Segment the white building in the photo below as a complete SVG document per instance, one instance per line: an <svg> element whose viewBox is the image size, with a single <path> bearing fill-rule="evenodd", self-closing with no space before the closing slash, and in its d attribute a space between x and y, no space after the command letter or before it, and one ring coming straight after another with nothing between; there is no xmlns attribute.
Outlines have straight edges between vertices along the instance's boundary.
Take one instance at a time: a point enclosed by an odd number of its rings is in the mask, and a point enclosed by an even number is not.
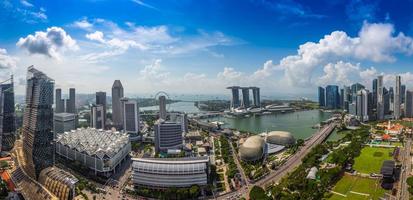
<svg viewBox="0 0 413 200"><path fill-rule="evenodd" d="M77 115L72 113L56 113L55 112L53 121L54 131L55 134L58 134L70 131L76 129L77 121Z"/></svg>
<svg viewBox="0 0 413 200"><path fill-rule="evenodd" d="M73 161L78 161L83 165L96 172L95 173L101 173L108 174L113 171L129 153L131 150L131 143L130 145L128 134L117 132L94 129L95 128L89 128L85 129L78 129L58 135L56 141L56 154Z"/></svg>
<svg viewBox="0 0 413 200"><path fill-rule="evenodd" d="M207 184L209 169L208 165L209 163L209 159L206 155L205 157L168 158L133 158L132 171L132 180L134 184L141 187L161 188L178 187L176 188L188 187L195 185L203 186Z"/></svg>
<svg viewBox="0 0 413 200"><path fill-rule="evenodd" d="M369 120L368 111L368 90L364 89L361 89L361 90L357 92L357 99L356 97L357 105L356 103L357 109L356 108L357 113L357 119L364 122Z"/></svg>
<svg viewBox="0 0 413 200"><path fill-rule="evenodd" d="M166 120L167 115L166 104L166 97L164 96L159 96L159 118L165 120Z"/></svg>

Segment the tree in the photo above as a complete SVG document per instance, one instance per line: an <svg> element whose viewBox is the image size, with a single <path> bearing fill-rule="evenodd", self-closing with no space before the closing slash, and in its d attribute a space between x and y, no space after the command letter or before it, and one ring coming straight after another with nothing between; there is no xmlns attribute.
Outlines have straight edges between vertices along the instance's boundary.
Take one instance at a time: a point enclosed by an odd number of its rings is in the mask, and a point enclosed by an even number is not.
<svg viewBox="0 0 413 200"><path fill-rule="evenodd" d="M0 168L4 169L8 167L9 165L7 161L1 161L0 164Z"/></svg>
<svg viewBox="0 0 413 200"><path fill-rule="evenodd" d="M189 190L189 194L191 198L196 198L198 196L199 192L199 186L195 185L194 185L190 187Z"/></svg>
<svg viewBox="0 0 413 200"><path fill-rule="evenodd" d="M253 200L268 200L270 199L266 194L263 188L262 188L258 186L253 186L253 187L250 192L249 195L250 199Z"/></svg>

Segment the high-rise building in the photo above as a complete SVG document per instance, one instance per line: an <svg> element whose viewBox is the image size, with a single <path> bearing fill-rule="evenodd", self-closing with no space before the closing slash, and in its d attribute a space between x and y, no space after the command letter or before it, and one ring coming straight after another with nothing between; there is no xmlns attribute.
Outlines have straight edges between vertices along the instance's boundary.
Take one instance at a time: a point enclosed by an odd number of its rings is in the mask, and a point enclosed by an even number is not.
<svg viewBox="0 0 413 200"><path fill-rule="evenodd" d="M123 126L124 122L121 120L123 119L122 115L122 111L120 99L123 97L124 97L124 90L120 80L115 80L112 87L112 119L113 123L116 127L120 127Z"/></svg>
<svg viewBox="0 0 413 200"><path fill-rule="evenodd" d="M405 103L406 93L406 85L401 85L401 91L400 89L401 93L400 96L401 100L401 104Z"/></svg>
<svg viewBox="0 0 413 200"><path fill-rule="evenodd" d="M260 98L260 88L256 87L250 87L251 90L252 88L253 100L254 107L261 107Z"/></svg>
<svg viewBox="0 0 413 200"><path fill-rule="evenodd" d="M390 94L389 90L386 90L388 89L384 87L383 89L383 93L384 107L383 105L384 109L384 115L389 115L390 113Z"/></svg>
<svg viewBox="0 0 413 200"><path fill-rule="evenodd" d="M105 126L101 128L104 129L105 129L107 118L106 114L107 109L106 96L106 92L96 92L96 105L102 105L103 107L103 122Z"/></svg>
<svg viewBox="0 0 413 200"><path fill-rule="evenodd" d="M394 95L394 117L396 120L400 119L401 113L401 82L401 78L400 76L396 76L395 94Z"/></svg>
<svg viewBox="0 0 413 200"><path fill-rule="evenodd" d="M340 108L344 110L345 108L344 103L345 95L344 88L340 89Z"/></svg>
<svg viewBox="0 0 413 200"><path fill-rule="evenodd" d="M23 131L23 149L25 161L23 164L26 174L35 179L37 179L41 171L42 170L53 165L53 159L54 147L52 142L54 137L52 132L53 124L53 100L54 80L46 76L43 72L39 71L32 66L30 66L27 71L26 104L24 112L22 133Z"/></svg>
<svg viewBox="0 0 413 200"><path fill-rule="evenodd" d="M370 120L374 120L375 118L374 110L375 108L373 105L373 94L372 92L368 92L368 98L367 102L368 106L368 119Z"/></svg>
<svg viewBox="0 0 413 200"><path fill-rule="evenodd" d="M351 102L351 88L347 86L344 86L344 111L345 109L348 113L349 111L349 106Z"/></svg>
<svg viewBox="0 0 413 200"><path fill-rule="evenodd" d="M325 101L325 89L322 87L318 87L318 99L319 105L320 107L324 107L326 106Z"/></svg>
<svg viewBox="0 0 413 200"><path fill-rule="evenodd" d="M393 87L390 87L388 91L389 95L388 93L389 97L389 111L393 112L394 110L394 91Z"/></svg>
<svg viewBox="0 0 413 200"><path fill-rule="evenodd" d="M55 113L54 116L53 125L54 129L53 129L55 134L59 134L70 131L76 129L77 123L77 115L72 113Z"/></svg>
<svg viewBox="0 0 413 200"><path fill-rule="evenodd" d="M59 88L57 88L55 92L56 92L55 103L55 113L60 113L65 112L65 108L64 101L62 98L62 90Z"/></svg>
<svg viewBox="0 0 413 200"><path fill-rule="evenodd" d="M408 90L406 91L405 106L405 117L412 118L413 118L413 90Z"/></svg>
<svg viewBox="0 0 413 200"><path fill-rule="evenodd" d="M181 123L173 122L167 122L161 119L154 125L155 135L155 148L156 152L165 152L169 149L177 149L182 148L183 144L183 134L182 125Z"/></svg>
<svg viewBox="0 0 413 200"><path fill-rule="evenodd" d="M326 88L326 108L331 109L338 109L339 107L339 100L340 102L339 94L339 90L338 86L334 85L328 85Z"/></svg>
<svg viewBox="0 0 413 200"><path fill-rule="evenodd" d="M10 77L10 83L4 83L0 84L0 115L2 115L0 120L1 128L0 126L1 150L8 151L12 149L14 145L16 130L15 120L14 93L14 89L13 76Z"/></svg>
<svg viewBox="0 0 413 200"><path fill-rule="evenodd" d="M365 88L365 86L359 83L354 83L356 84L351 85L351 90L352 102L356 102L357 98L357 94L359 90L360 92L360 90Z"/></svg>
<svg viewBox="0 0 413 200"><path fill-rule="evenodd" d="M234 109L240 107L241 103L240 105L239 91L240 87L238 86L230 86L232 87L227 87L227 89L230 89L232 94L231 105L231 109Z"/></svg>
<svg viewBox="0 0 413 200"><path fill-rule="evenodd" d="M368 113L368 93L369 93L366 89L362 89L357 92L357 118L361 121L367 121L369 120Z"/></svg>
<svg viewBox="0 0 413 200"><path fill-rule="evenodd" d="M188 118L186 113L182 114L181 113L182 125L182 129L184 133L188 133L189 132L188 125Z"/></svg>
<svg viewBox="0 0 413 200"><path fill-rule="evenodd" d="M122 118L124 118L120 121L123 121L123 130L127 133L132 133L137 134L139 131L139 120L140 122L139 115L139 108L136 100L127 99L122 97L121 101L121 105L123 110L122 114L123 114Z"/></svg>
<svg viewBox="0 0 413 200"><path fill-rule="evenodd" d="M377 110L376 108L377 116L377 120L383 120L384 118L384 96L383 91L384 93L383 86L383 76L378 76L377 81L377 102L376 100L377 106Z"/></svg>
<svg viewBox="0 0 413 200"><path fill-rule="evenodd" d="M162 95L160 96L159 97L159 118L165 120L166 120L167 116L166 103L166 97Z"/></svg>
<svg viewBox="0 0 413 200"><path fill-rule="evenodd" d="M242 89L241 87L242 95L242 105L245 109L250 107L249 92L249 88L247 87L243 87Z"/></svg>
<svg viewBox="0 0 413 200"><path fill-rule="evenodd" d="M104 106L100 104L98 105L92 105L91 107L90 122L90 126L93 128L100 129L104 129L105 127L105 114Z"/></svg>
<svg viewBox="0 0 413 200"><path fill-rule="evenodd" d="M76 103L76 95L75 88L70 88L69 91L69 99L66 100L66 112L68 113L77 114Z"/></svg>

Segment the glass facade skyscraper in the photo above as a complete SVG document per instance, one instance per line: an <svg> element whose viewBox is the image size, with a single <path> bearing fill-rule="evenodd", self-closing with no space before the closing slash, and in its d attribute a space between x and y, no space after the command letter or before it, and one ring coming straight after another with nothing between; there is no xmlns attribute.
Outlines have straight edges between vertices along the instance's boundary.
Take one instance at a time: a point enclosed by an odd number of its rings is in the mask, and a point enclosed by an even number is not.
<svg viewBox="0 0 413 200"><path fill-rule="evenodd" d="M54 147L52 142L54 137L52 132L53 126L53 107L52 109L53 100L54 80L48 77L42 72L32 66L28 68L27 75L26 98L25 102L26 104L23 119L23 125L22 129L23 135L23 149L25 161L23 167L28 175L35 179L37 179L41 171L42 170L53 165L53 159Z"/></svg>
<svg viewBox="0 0 413 200"><path fill-rule="evenodd" d="M318 98L319 106L321 107L325 107L325 89L322 87L318 87Z"/></svg>
<svg viewBox="0 0 413 200"><path fill-rule="evenodd" d="M14 95L13 78L11 78L10 83L6 83L0 84L0 115L2 115L0 124L2 124L0 132L1 134L1 150L4 150L8 151L12 149L14 144L15 138L16 125L15 124L15 112L14 103L15 105Z"/></svg>
<svg viewBox="0 0 413 200"><path fill-rule="evenodd" d="M335 85L334 85L328 85L326 88L326 108L331 109L338 109L340 106L339 87Z"/></svg>

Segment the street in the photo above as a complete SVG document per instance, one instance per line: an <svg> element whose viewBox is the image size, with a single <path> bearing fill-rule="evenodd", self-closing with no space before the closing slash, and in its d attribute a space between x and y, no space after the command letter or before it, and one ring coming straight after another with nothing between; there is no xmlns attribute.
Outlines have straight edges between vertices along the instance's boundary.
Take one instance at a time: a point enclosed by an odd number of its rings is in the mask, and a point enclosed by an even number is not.
<svg viewBox="0 0 413 200"><path fill-rule="evenodd" d="M410 154L411 150L411 146L412 140L409 136L405 144L404 150L402 154L403 161L402 162L402 169L399 183L400 189L397 196L398 196L398 199L404 200L408 200L409 198L408 185L406 181L408 176L410 175L411 169L411 162L412 162Z"/></svg>

